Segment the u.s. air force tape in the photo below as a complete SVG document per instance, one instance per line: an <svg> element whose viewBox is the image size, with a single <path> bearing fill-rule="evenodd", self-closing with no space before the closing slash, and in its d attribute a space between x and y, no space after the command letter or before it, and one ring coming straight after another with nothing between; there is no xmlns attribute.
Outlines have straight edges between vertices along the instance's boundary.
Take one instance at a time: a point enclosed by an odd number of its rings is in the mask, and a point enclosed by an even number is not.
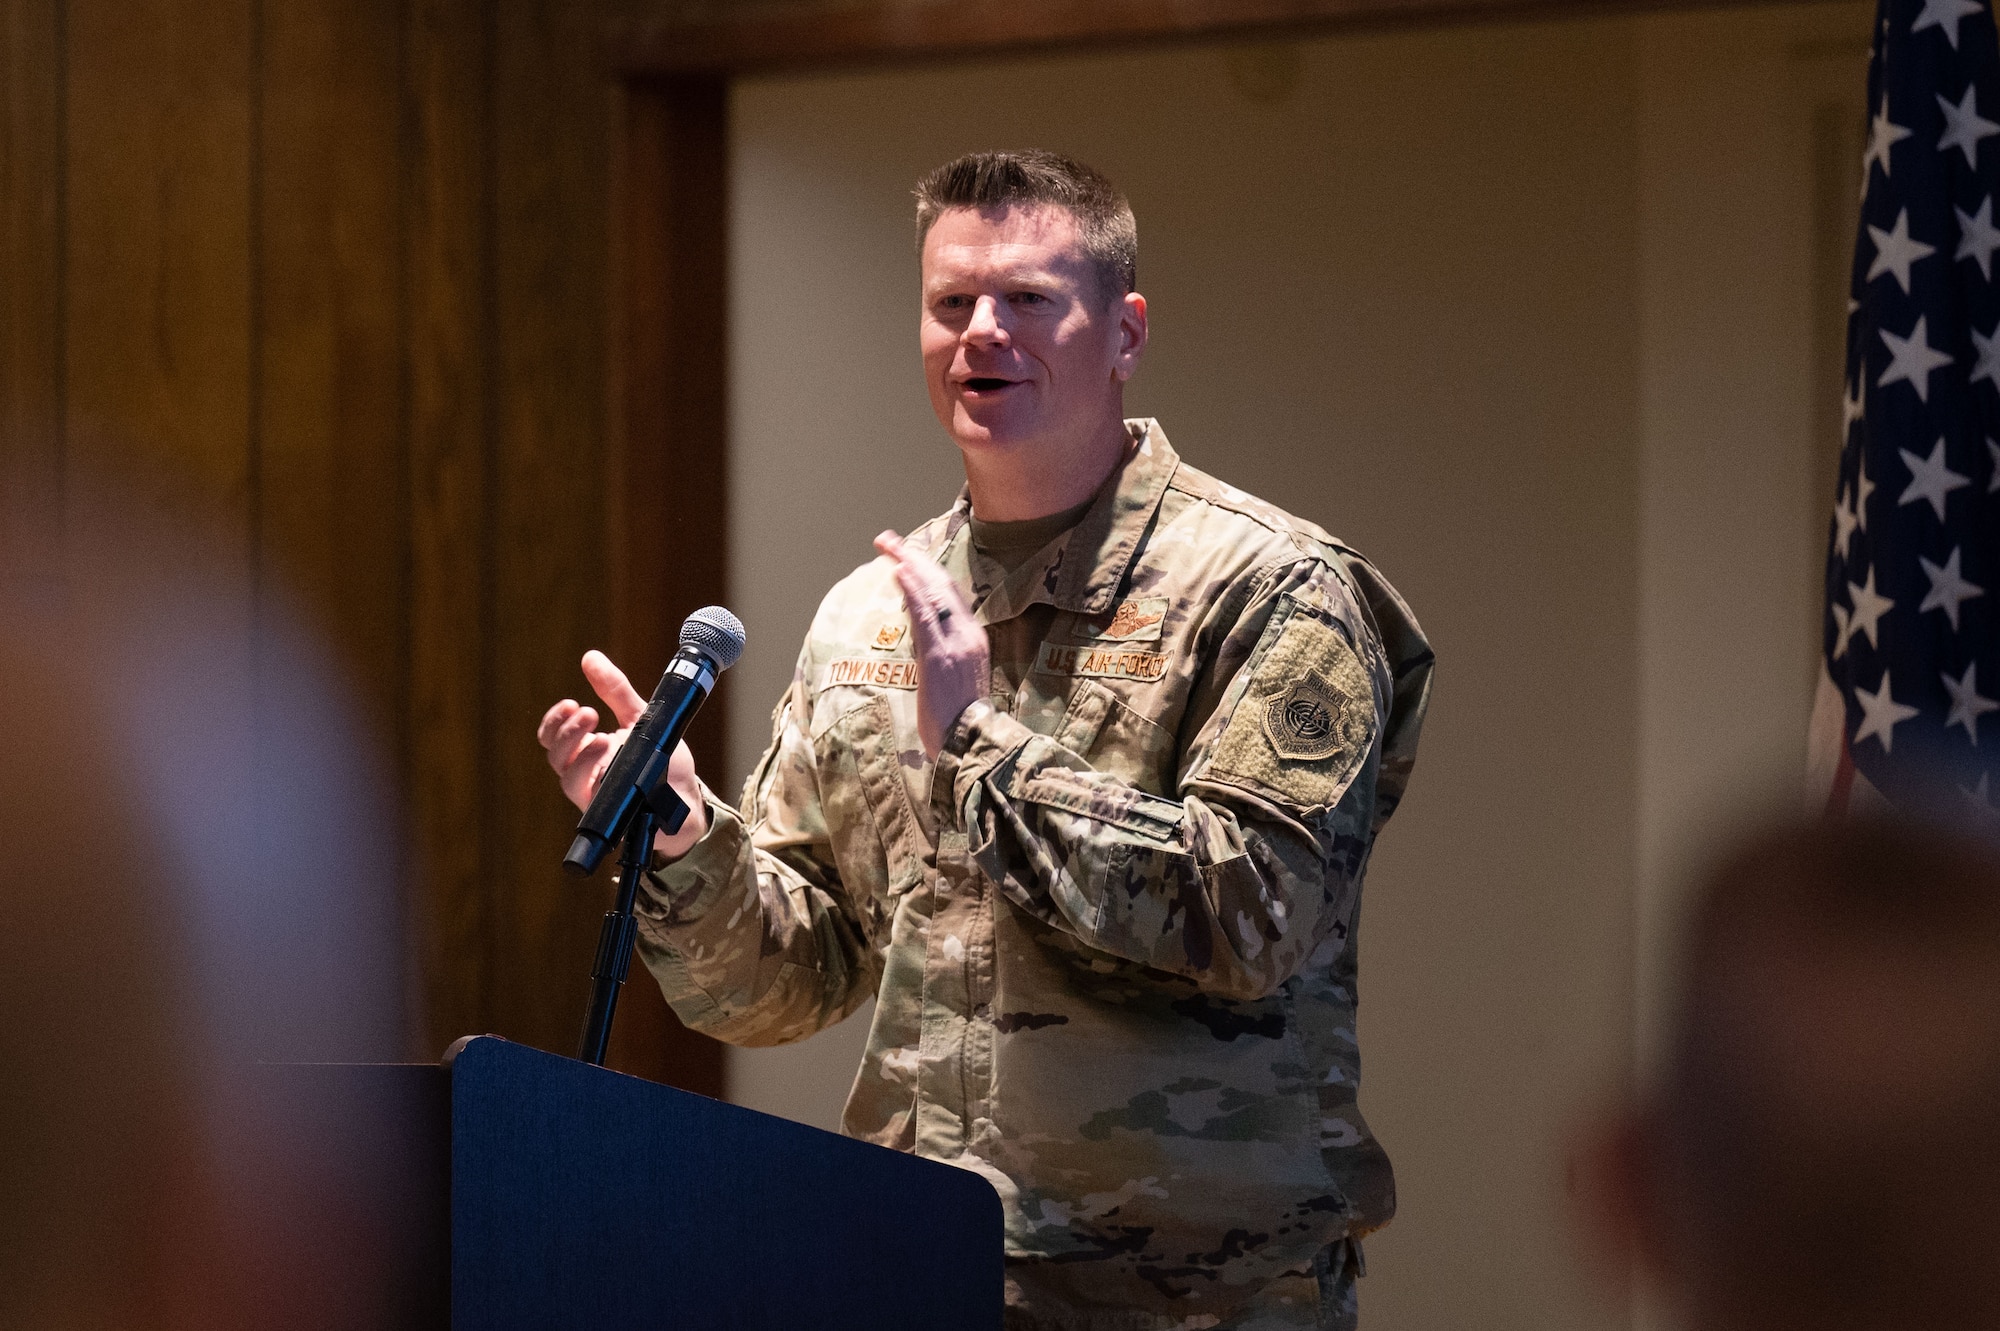
<svg viewBox="0 0 2000 1331"><path fill-rule="evenodd" d="M1115 646L1073 646L1044 642L1040 648L1034 668L1041 672L1064 676L1118 678L1152 683L1164 677L1168 659L1164 653L1139 647Z"/></svg>

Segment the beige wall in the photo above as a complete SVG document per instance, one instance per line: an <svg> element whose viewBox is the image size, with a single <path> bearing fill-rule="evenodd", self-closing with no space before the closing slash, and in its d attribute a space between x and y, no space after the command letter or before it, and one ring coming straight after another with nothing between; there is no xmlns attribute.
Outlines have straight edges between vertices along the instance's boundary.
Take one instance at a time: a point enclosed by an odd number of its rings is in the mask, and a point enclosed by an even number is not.
<svg viewBox="0 0 2000 1331"><path fill-rule="evenodd" d="M1798 788L1823 609L1819 600L1837 432L1848 267L1853 249L1869 6L1848 5L1655 19L1644 27L1639 151L1644 203L1641 230L1642 411L1640 565L1640 1036L1652 1038L1682 886L1699 859L1703 829L1726 825ZM1816 252L1832 251L1831 271L1815 271Z"/></svg>
<svg viewBox="0 0 2000 1331"><path fill-rule="evenodd" d="M1129 400L1134 414L1156 414L1187 459L1319 522L1367 552L1411 599L1441 655L1435 702L1410 800L1385 835L1369 880L1363 960L1364 1109L1397 1160L1403 1213L1369 1248L1367 1323L1378 1328L1542 1331L1626 1322L1586 1296L1561 1228L1560 1148L1581 1103L1626 1077L1672 894L1669 848L1723 791L1789 763L1801 743L1810 586L1811 268L1811 158L1798 131L1800 42L1866 33L1865 11L1822 9L1395 34L1264 48L1190 49L745 83L737 93L734 135L734 601L753 633L735 693L740 781L818 597L883 525L910 526L946 506L959 485L956 457L929 413L916 367L908 188L919 171L967 148L1045 143L1101 165L1133 196L1156 340ZM858 1054L861 1019L800 1048L733 1055L738 1100L830 1126Z"/></svg>

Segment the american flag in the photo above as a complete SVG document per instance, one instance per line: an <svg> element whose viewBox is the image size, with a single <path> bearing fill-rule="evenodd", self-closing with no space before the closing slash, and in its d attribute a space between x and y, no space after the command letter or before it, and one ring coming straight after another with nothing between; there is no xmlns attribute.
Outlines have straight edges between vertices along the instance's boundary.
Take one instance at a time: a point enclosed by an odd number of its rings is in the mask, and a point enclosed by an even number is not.
<svg viewBox="0 0 2000 1331"><path fill-rule="evenodd" d="M1849 305L1842 456L1827 559L1824 667L1814 722L1815 768L1835 812L1878 795L1901 807L1934 806L1938 797L1991 818L2000 793L2000 500L2000 203L2000 40L1990 8L1976 0L1880 0L1868 77L1869 114L1861 212Z"/></svg>

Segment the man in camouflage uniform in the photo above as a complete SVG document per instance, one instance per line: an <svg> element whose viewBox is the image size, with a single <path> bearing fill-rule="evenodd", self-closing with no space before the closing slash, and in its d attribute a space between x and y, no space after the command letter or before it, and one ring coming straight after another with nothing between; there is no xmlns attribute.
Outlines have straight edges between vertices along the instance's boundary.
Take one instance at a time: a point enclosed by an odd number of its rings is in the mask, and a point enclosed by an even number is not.
<svg viewBox="0 0 2000 1331"><path fill-rule="evenodd" d="M1433 658L1409 609L1369 563L1319 529L1181 463L1156 422L1121 420L1122 386L1146 340L1144 300L1131 291L1130 212L1100 176L1049 154L985 154L942 167L919 189L926 297L924 339L934 403L966 456L969 486L953 507L838 583L821 604L739 810L705 792L683 752L672 779L705 813L670 841L641 895L641 952L686 1024L740 1045L800 1040L879 1000L842 1126L851 1135L981 1172L1006 1207L1009 1327L1122 1330L1353 1326L1360 1236L1388 1221L1395 1203L1388 1161L1359 1115L1354 932L1367 854L1409 779ZM573 799L586 800L618 737L589 735L596 714L566 699L545 717L542 738ZM644 703L600 656L585 670L627 724Z"/></svg>

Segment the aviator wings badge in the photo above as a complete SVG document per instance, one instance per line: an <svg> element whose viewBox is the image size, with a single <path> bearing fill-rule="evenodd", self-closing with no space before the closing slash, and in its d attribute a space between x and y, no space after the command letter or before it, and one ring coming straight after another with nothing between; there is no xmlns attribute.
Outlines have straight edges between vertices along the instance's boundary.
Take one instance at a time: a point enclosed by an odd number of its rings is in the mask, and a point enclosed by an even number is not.
<svg viewBox="0 0 2000 1331"><path fill-rule="evenodd" d="M1342 746L1343 734L1340 722L1347 701L1317 672L1309 672L1266 703L1263 724L1268 739L1282 758L1314 762L1332 756Z"/></svg>

